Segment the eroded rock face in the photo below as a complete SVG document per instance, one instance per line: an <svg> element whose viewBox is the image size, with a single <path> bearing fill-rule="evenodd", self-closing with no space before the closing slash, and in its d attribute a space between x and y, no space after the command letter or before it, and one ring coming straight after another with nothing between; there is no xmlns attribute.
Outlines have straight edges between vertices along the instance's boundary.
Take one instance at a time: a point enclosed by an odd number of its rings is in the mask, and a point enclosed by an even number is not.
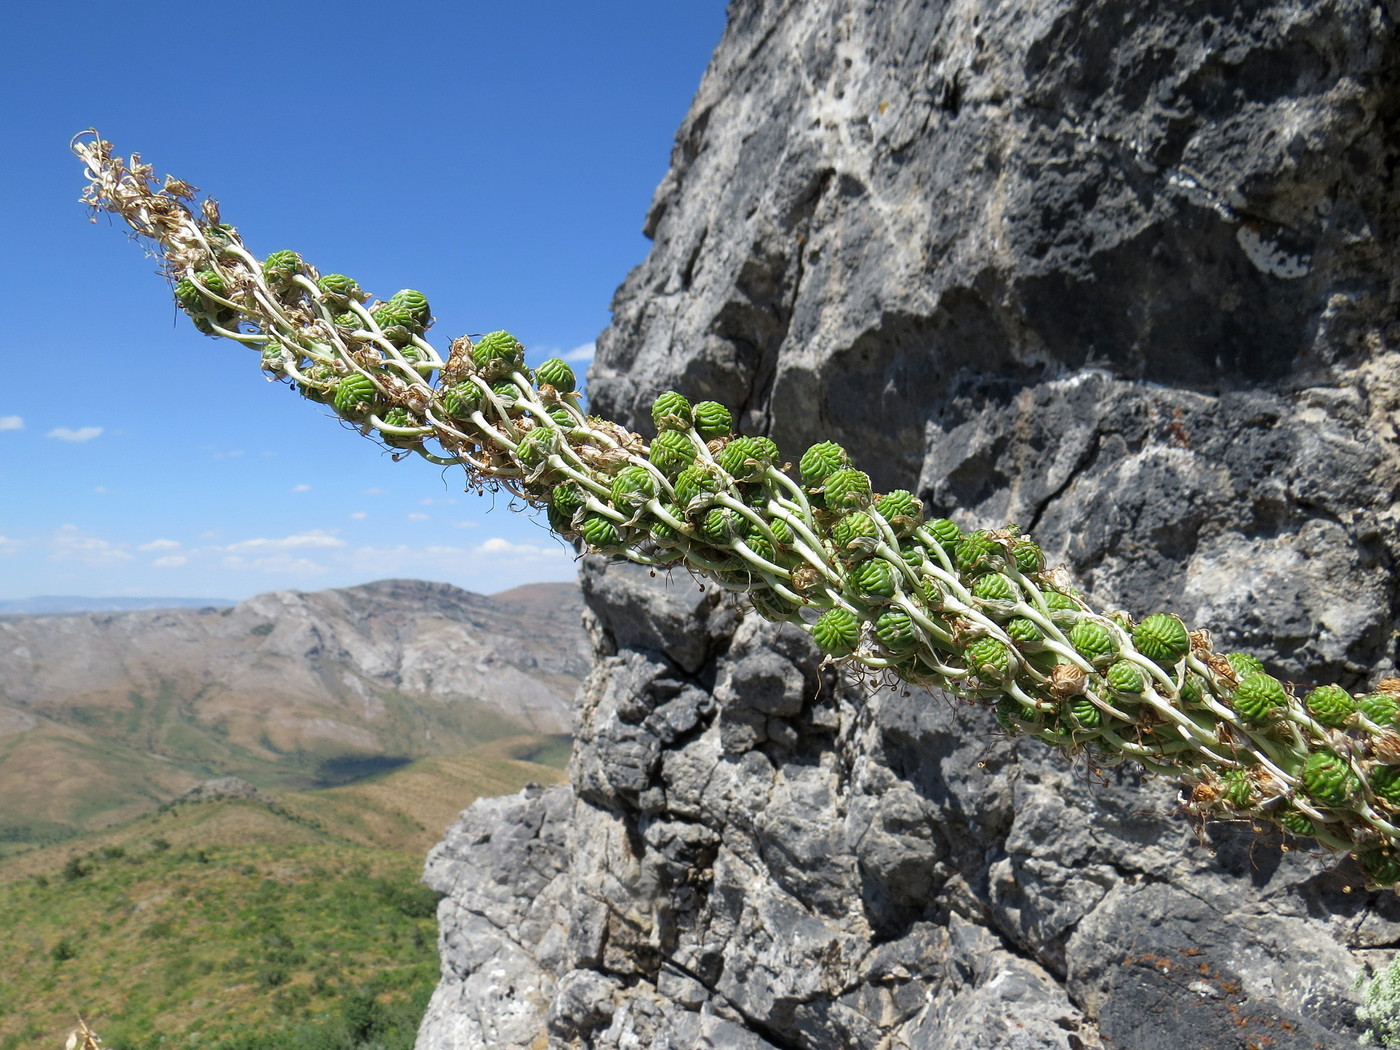
<svg viewBox="0 0 1400 1050"><path fill-rule="evenodd" d="M645 430L651 397L669 387L733 404L745 430L771 434L793 459L813 440L840 439L881 488L916 483L930 510L974 527L1019 521L1101 606L1174 611L1291 680L1368 684L1395 666L1399 353L1396 340L1400 51L1386 6L1368 3L895 2L874 4L736 4L647 221L656 248L621 289L589 384L596 409ZM1394 894L1350 892L1351 867L1230 825L1197 834L1177 816L1176 784L1070 762L1036 744L997 737L989 712L834 676L797 631L765 624L688 580L590 561L584 571L597 664L579 700L573 786L473 808L429 861L428 880L444 890L444 980L420 1037L420 1047L920 1048L1355 1046L1354 976L1390 959L1400 926ZM489 1040L463 1022L508 1001L520 1026ZM522 834L539 856L515 891ZM494 940L463 934L497 907Z"/></svg>

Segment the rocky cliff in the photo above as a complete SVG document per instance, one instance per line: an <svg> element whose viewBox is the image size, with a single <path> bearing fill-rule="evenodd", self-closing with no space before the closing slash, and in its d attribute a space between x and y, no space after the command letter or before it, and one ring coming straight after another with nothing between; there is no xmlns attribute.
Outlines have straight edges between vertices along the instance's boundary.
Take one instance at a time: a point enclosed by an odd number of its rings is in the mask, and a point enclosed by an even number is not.
<svg viewBox="0 0 1400 1050"><path fill-rule="evenodd" d="M1400 250L1400 52L1391 5L1347 1L1145 4L1117 0L781 2L736 3L645 223L654 251L620 288L589 384L595 408L645 430L651 397L668 386L730 403L745 429L772 435L792 458L817 438L840 439L881 487L916 484L930 510L974 527L1019 521L1101 606L1175 612L1292 681L1368 684L1396 665ZM596 664L579 698L572 786L476 804L430 857L427 880L442 891L443 978L419 1037L422 1050L477 1047L866 1048L1326 1048L1356 1045L1354 977L1391 959L1400 931L1396 895L1353 891L1347 864L1239 826L1193 830L1177 814L1177 785L1122 769L1097 769L997 735L988 712L831 673L797 632L772 627L693 581L588 560L583 573Z"/></svg>

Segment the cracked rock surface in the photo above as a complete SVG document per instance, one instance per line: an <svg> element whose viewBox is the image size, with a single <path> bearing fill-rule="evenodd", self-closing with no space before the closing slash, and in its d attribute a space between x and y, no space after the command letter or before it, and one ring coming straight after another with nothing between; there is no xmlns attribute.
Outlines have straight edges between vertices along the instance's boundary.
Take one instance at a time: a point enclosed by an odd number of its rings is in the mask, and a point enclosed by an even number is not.
<svg viewBox="0 0 1400 1050"><path fill-rule="evenodd" d="M1387 4L1352 2L1145 5L1118 0L1013 3L736 2L646 222L655 249L619 290L589 383L595 410L646 430L651 398L668 387L730 403L744 431L770 434L793 460L813 440L840 439L881 488L916 485L929 510L971 527L1019 521L1101 606L1176 613L1290 681L1369 685L1396 666L1400 367L1397 321L1400 50ZM419 1048L909 1048L1331 1048L1357 1045L1355 976L1390 961L1400 937L1396 895L1354 890L1348 863L1240 826L1193 831L1177 814L1177 785L1122 769L1096 769L997 733L988 711L837 676L794 629L772 626L693 579L585 558L582 573L595 666L577 701L572 785L477 803L432 853L426 879L442 891L443 979L420 1032Z"/></svg>

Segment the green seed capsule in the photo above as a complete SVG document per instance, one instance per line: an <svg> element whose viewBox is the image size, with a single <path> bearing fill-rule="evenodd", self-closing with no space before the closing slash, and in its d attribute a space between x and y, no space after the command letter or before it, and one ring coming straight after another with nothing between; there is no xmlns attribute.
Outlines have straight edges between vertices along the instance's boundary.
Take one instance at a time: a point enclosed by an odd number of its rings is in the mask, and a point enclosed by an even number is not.
<svg viewBox="0 0 1400 1050"><path fill-rule="evenodd" d="M674 546L678 544L681 534L663 519L657 517L650 526L650 535L653 540L660 544L667 546ZM682 519L683 515L679 508L672 504L665 504L662 509L671 517L678 520Z"/></svg>
<svg viewBox="0 0 1400 1050"><path fill-rule="evenodd" d="M408 318L410 327L419 330L429 327L432 319L430 306L427 297L420 291L413 289L402 289L389 298L389 303Z"/></svg>
<svg viewBox="0 0 1400 1050"><path fill-rule="evenodd" d="M896 536L902 538L910 536L923 521L924 511L922 503L908 490L893 490L877 497L875 501L875 509L890 525Z"/></svg>
<svg viewBox="0 0 1400 1050"><path fill-rule="evenodd" d="M1384 845L1372 845L1357 851L1356 856L1364 873L1371 882L1382 887L1391 887L1400 882L1400 855L1395 848Z"/></svg>
<svg viewBox="0 0 1400 1050"><path fill-rule="evenodd" d="M1011 578L1001 573L989 573L978 577L974 580L972 590L974 597L990 602L1011 603L1020 599L1020 590Z"/></svg>
<svg viewBox="0 0 1400 1050"><path fill-rule="evenodd" d="M566 518L570 519L586 504L586 497L582 490L574 483L568 482L556 485L550 493L550 505L558 512Z"/></svg>
<svg viewBox="0 0 1400 1050"><path fill-rule="evenodd" d="M1238 810L1249 809L1254 803L1254 787L1246 771L1241 769L1227 770L1222 777L1223 797L1228 804Z"/></svg>
<svg viewBox="0 0 1400 1050"><path fill-rule="evenodd" d="M206 292L215 296L226 297L228 289L221 275L213 269L202 271L197 275L199 284L201 284Z"/></svg>
<svg viewBox="0 0 1400 1050"><path fill-rule="evenodd" d="M1179 696L1183 704L1189 707L1199 706L1204 701L1204 680L1194 673L1188 673L1184 679L1180 691Z"/></svg>
<svg viewBox="0 0 1400 1050"><path fill-rule="evenodd" d="M1397 710L1399 706L1395 697L1382 693L1372 693L1361 697L1357 702L1358 709L1372 722L1380 726L1387 726L1395 721Z"/></svg>
<svg viewBox="0 0 1400 1050"><path fill-rule="evenodd" d="M1287 694L1282 684L1275 678L1260 671L1251 671L1242 676L1232 698L1232 705L1237 712L1248 721L1259 723L1272 719L1278 710L1287 705Z"/></svg>
<svg viewBox="0 0 1400 1050"><path fill-rule="evenodd" d="M1009 637L1018 644L1031 645L1044 641L1044 633L1034 621L1023 617L1016 617L1007 621L1004 627Z"/></svg>
<svg viewBox="0 0 1400 1050"><path fill-rule="evenodd" d="M1400 766L1384 765L1372 766L1369 772L1369 782L1373 792L1379 797L1384 799L1394 805L1400 806Z"/></svg>
<svg viewBox="0 0 1400 1050"><path fill-rule="evenodd" d="M178 304L188 312L200 312L203 308L203 299L199 288L191 278L184 276L176 283L174 294Z"/></svg>
<svg viewBox="0 0 1400 1050"><path fill-rule="evenodd" d="M693 411L689 400L674 390L665 392L654 400L652 411L652 419L659 432L689 429L693 423Z"/></svg>
<svg viewBox="0 0 1400 1050"><path fill-rule="evenodd" d="M714 401L703 401L696 404L693 409L693 425L701 437L707 441L728 436L733 429L732 416L726 407Z"/></svg>
<svg viewBox="0 0 1400 1050"><path fill-rule="evenodd" d="M831 535L838 552L844 556L862 556L869 553L879 535L878 528L872 518L866 513L858 511L843 516L832 527Z"/></svg>
<svg viewBox="0 0 1400 1050"><path fill-rule="evenodd" d="M948 518L937 518L928 523L928 529L946 553L953 554L963 537L962 529Z"/></svg>
<svg viewBox="0 0 1400 1050"><path fill-rule="evenodd" d="M1028 538L1020 537L1013 542L1011 551L1012 557L1019 571L1027 575L1045 571L1045 558L1042 550L1038 544Z"/></svg>
<svg viewBox="0 0 1400 1050"><path fill-rule="evenodd" d="M708 511L699 523L698 530L703 539L715 546L721 547L726 546L732 537L739 534L745 522L735 511L727 507L714 507Z"/></svg>
<svg viewBox="0 0 1400 1050"><path fill-rule="evenodd" d="M657 437L651 444L648 455L651 462L669 478L674 477L691 464L697 456L697 452L690 438L685 432L677 430L666 430L659 433Z"/></svg>
<svg viewBox="0 0 1400 1050"><path fill-rule="evenodd" d="M611 489L611 501L621 510L635 509L645 503L656 494L656 482L648 469L638 464L632 464L625 467L615 475Z"/></svg>
<svg viewBox="0 0 1400 1050"><path fill-rule="evenodd" d="M567 408L559 405L547 409L547 414L552 421L562 429L567 430L573 428L576 424L576 420Z"/></svg>
<svg viewBox="0 0 1400 1050"><path fill-rule="evenodd" d="M1133 630L1132 636L1135 648L1143 655L1165 668L1172 668L1190 652L1190 636L1184 624L1177 616L1159 613L1144 618Z"/></svg>
<svg viewBox="0 0 1400 1050"><path fill-rule="evenodd" d="M514 456L526 467L533 468L542 465L556 450L554 431L546 427L535 427L517 445Z"/></svg>
<svg viewBox="0 0 1400 1050"><path fill-rule="evenodd" d="M804 487L813 488L821 486L832 473L850 466L850 457L840 445L834 442L827 441L811 445L800 459L799 472Z"/></svg>
<svg viewBox="0 0 1400 1050"><path fill-rule="evenodd" d="M912 569L917 570L921 569L928 555L926 548L914 540L904 540L899 547L900 558Z"/></svg>
<svg viewBox="0 0 1400 1050"><path fill-rule="evenodd" d="M768 562L776 562L776 553L771 542L760 533L751 530L744 540L745 544L754 555Z"/></svg>
<svg viewBox="0 0 1400 1050"><path fill-rule="evenodd" d="M504 409L508 410L514 407L520 396L519 388L510 379L502 379L491 384L491 390Z"/></svg>
<svg viewBox="0 0 1400 1050"><path fill-rule="evenodd" d="M1360 792L1360 781L1348 762L1332 751L1323 749L1312 753L1305 762L1301 777L1304 785L1311 797L1325 806L1336 807L1346 806L1349 799Z"/></svg>
<svg viewBox="0 0 1400 1050"><path fill-rule="evenodd" d="M1010 675L1015 665L1011 650L1003 643L994 638L984 637L974 642L966 648L965 654L969 667L978 677L988 682L1004 682Z"/></svg>
<svg viewBox="0 0 1400 1050"><path fill-rule="evenodd" d="M870 506L871 498L871 484L868 475L858 470L846 468L835 471L827 477L824 487L824 497L826 506L833 511L843 511L862 510Z"/></svg>
<svg viewBox="0 0 1400 1050"><path fill-rule="evenodd" d="M677 503L688 511L710 504L719 488L719 482L707 468L695 466L682 470L676 479L673 486Z"/></svg>
<svg viewBox="0 0 1400 1050"><path fill-rule="evenodd" d="M775 622L792 619L800 607L769 588L756 586L749 591L748 596L755 609L768 620Z"/></svg>
<svg viewBox="0 0 1400 1050"><path fill-rule="evenodd" d="M274 288L283 288L290 284L292 278L301 273L303 268L303 261L297 252L287 250L270 253L263 262L262 269L265 280Z"/></svg>
<svg viewBox="0 0 1400 1050"><path fill-rule="evenodd" d="M358 284L354 279L343 274L328 274L322 276L317 283L320 289L330 297L340 299L353 299L357 301L363 301L365 295Z"/></svg>
<svg viewBox="0 0 1400 1050"><path fill-rule="evenodd" d="M824 652L834 657L848 657L857 647L860 637L860 623L856 616L847 609L837 607L824 612L812 626L811 631L813 639Z"/></svg>
<svg viewBox="0 0 1400 1050"><path fill-rule="evenodd" d="M1341 728L1345 726L1348 719L1357 709L1357 704L1349 692L1337 685L1326 685L1311 690L1304 698L1304 704L1308 711L1318 723L1331 728Z"/></svg>
<svg viewBox="0 0 1400 1050"><path fill-rule="evenodd" d="M887 609L876 620L874 630L881 643L893 653L902 653L910 651L917 647L919 640L918 632L911 618L903 610Z"/></svg>
<svg viewBox="0 0 1400 1050"><path fill-rule="evenodd" d="M1235 673L1236 677L1241 679L1247 674L1264 671L1264 664L1256 657L1247 653L1238 652L1227 654L1225 658Z"/></svg>
<svg viewBox="0 0 1400 1050"><path fill-rule="evenodd" d="M1297 810L1290 809L1280 811L1274 814L1274 820L1281 826L1294 835L1301 837L1312 836L1315 832L1315 828L1311 819Z"/></svg>
<svg viewBox="0 0 1400 1050"><path fill-rule="evenodd" d="M377 304L370 312L371 316L380 329L386 332L390 329L400 328L406 331L412 327L412 318L407 312L391 302Z"/></svg>
<svg viewBox="0 0 1400 1050"><path fill-rule="evenodd" d="M780 518L774 518L768 522L769 528L775 542L786 547L792 540L792 530L786 521Z"/></svg>
<svg viewBox="0 0 1400 1050"><path fill-rule="evenodd" d="M276 340L271 340L262 347L260 368L276 376L281 376L285 374L285 364L292 360L292 354Z"/></svg>
<svg viewBox="0 0 1400 1050"><path fill-rule="evenodd" d="M621 533L615 523L608 518L594 512L585 516L581 524L580 531L589 547L601 552L613 551L621 547L622 543Z"/></svg>
<svg viewBox="0 0 1400 1050"><path fill-rule="evenodd" d="M1103 713L1101 709L1085 696L1072 699L1066 707L1069 715L1077 726L1087 729L1095 729L1101 727L1103 720Z"/></svg>
<svg viewBox="0 0 1400 1050"><path fill-rule="evenodd" d="M1071 625L1077 618L1071 614L1078 613L1082 607L1073 598L1060 592L1047 590L1041 592L1041 596L1053 623L1061 627Z"/></svg>
<svg viewBox="0 0 1400 1050"><path fill-rule="evenodd" d="M475 412L479 411L484 402L484 393L474 382L462 381L440 393L440 404L444 414L453 419L466 420Z"/></svg>
<svg viewBox="0 0 1400 1050"><path fill-rule="evenodd" d="M471 348L471 358L474 366L489 379L499 379L524 366L524 347L511 333L501 330L484 335Z"/></svg>
<svg viewBox="0 0 1400 1050"><path fill-rule="evenodd" d="M1072 628L1069 639L1072 646L1083 656L1094 662L1116 654L1117 644L1111 632L1102 624L1082 618Z"/></svg>
<svg viewBox="0 0 1400 1050"><path fill-rule="evenodd" d="M719 453L717 462L721 469L739 482L748 482L755 481L762 477L771 462L767 446L759 438L740 436L729 441Z"/></svg>
<svg viewBox="0 0 1400 1050"><path fill-rule="evenodd" d="M572 369L565 361L556 357L543 362L536 371L536 381L541 386L549 385L559 394L566 394L574 391L576 386L576 378Z"/></svg>
<svg viewBox="0 0 1400 1050"><path fill-rule="evenodd" d="M373 381L367 376L361 373L352 373L341 380L335 389L332 404L338 414L351 421L360 422L367 418L370 413L374 411L380 402L380 395Z"/></svg>
<svg viewBox="0 0 1400 1050"><path fill-rule="evenodd" d="M411 436L386 432L381 430L379 434L380 439L387 445L391 447L408 449L415 448L421 444L424 436L418 435ZM418 425L418 421L414 420L406 409L402 407L392 407L383 415L383 423L389 426L407 428Z"/></svg>
<svg viewBox="0 0 1400 1050"><path fill-rule="evenodd" d="M1136 695L1142 693L1145 687L1145 681L1141 670L1129 660L1119 660L1110 666L1106 674L1107 681L1112 689L1120 693Z"/></svg>
<svg viewBox="0 0 1400 1050"><path fill-rule="evenodd" d="M921 582L920 594L926 607L932 611L938 611L944 608L946 595L943 584L934 576L924 576Z"/></svg>
<svg viewBox="0 0 1400 1050"><path fill-rule="evenodd" d="M959 542L954 551L954 561L959 571L966 574L992 571L1004 565L1003 549L988 530L977 530L968 534Z"/></svg>
<svg viewBox="0 0 1400 1050"><path fill-rule="evenodd" d="M870 558L852 572L852 579L864 599L892 598L896 589L896 578L894 568L886 561L879 558Z"/></svg>

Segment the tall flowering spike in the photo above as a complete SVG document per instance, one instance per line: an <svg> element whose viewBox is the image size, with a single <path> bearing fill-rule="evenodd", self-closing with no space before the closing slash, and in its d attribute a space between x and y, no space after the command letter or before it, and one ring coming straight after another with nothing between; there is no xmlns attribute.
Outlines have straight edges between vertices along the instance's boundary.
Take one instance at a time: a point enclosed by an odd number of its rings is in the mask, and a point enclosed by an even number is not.
<svg viewBox="0 0 1400 1050"><path fill-rule="evenodd" d="M349 276L319 272L287 248L259 260L209 200L194 208L192 187L175 179L161 181L135 156L125 161L93 133L73 146L89 170L84 202L119 216L157 247L179 304L200 332L242 343L255 352L258 367L395 451L463 468L468 488L503 488L546 514L551 527L573 544L647 565L684 567L732 591L749 594L761 615L797 624L810 634L827 658L993 707L1002 731L1027 734L1103 766L1132 759L1149 771L1187 780L1186 810L1195 817L1274 823L1330 848L1353 851L1373 884L1400 881L1400 682L1390 678L1359 698L1337 685L1298 690L1279 681L1248 653L1216 654L1205 632L1190 632L1176 616L1158 612L1138 622L1095 612L1017 528L965 530L945 517L925 522L921 503L905 490L876 495L840 445L820 441L807 450L791 478L775 445L763 436L735 436L727 407L666 391L652 409L659 436L652 445L616 423L584 414L567 365L552 359L531 375L518 339L504 331L453 340L444 353L426 341L428 299L411 288L367 309L370 298Z"/></svg>

